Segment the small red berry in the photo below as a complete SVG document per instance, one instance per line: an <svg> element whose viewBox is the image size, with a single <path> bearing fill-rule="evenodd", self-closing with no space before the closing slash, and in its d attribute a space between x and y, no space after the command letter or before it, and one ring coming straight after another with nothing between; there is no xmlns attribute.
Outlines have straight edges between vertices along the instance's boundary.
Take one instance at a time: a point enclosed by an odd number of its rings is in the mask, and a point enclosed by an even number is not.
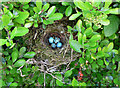
<svg viewBox="0 0 120 88"><path fill-rule="evenodd" d="M80 71L77 73L81 74L83 72Z"/></svg>
<svg viewBox="0 0 120 88"><path fill-rule="evenodd" d="M75 63L75 66L77 66L77 63Z"/></svg>
<svg viewBox="0 0 120 88"><path fill-rule="evenodd" d="M83 76L83 74L80 74L80 76Z"/></svg>

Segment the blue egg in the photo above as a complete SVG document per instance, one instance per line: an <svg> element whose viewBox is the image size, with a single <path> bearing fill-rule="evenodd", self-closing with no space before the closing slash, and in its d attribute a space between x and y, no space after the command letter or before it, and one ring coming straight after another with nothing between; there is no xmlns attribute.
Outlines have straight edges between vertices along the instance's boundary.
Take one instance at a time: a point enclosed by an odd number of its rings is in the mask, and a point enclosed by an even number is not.
<svg viewBox="0 0 120 88"><path fill-rule="evenodd" d="M54 43L52 43L51 46L52 48L56 48L56 44Z"/></svg>
<svg viewBox="0 0 120 88"><path fill-rule="evenodd" d="M62 47L62 43L60 42L58 42L57 45L58 48Z"/></svg>
<svg viewBox="0 0 120 88"><path fill-rule="evenodd" d="M49 39L49 43L53 43L54 39L55 38L51 37Z"/></svg>
<svg viewBox="0 0 120 88"><path fill-rule="evenodd" d="M56 37L55 36L54 42L57 43L60 41L60 38Z"/></svg>

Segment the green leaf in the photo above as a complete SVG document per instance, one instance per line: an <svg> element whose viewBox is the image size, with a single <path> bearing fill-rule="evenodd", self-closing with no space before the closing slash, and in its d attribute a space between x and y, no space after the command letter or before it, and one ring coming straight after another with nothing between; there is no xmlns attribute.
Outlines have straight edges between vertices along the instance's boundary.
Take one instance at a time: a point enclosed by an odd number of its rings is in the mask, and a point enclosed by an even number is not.
<svg viewBox="0 0 120 88"><path fill-rule="evenodd" d="M79 12L75 14L72 14L69 18L69 20L74 20L82 14L83 13Z"/></svg>
<svg viewBox="0 0 120 88"><path fill-rule="evenodd" d="M33 24L33 22L31 23L26 23L25 26L26 28L30 28Z"/></svg>
<svg viewBox="0 0 120 88"><path fill-rule="evenodd" d="M111 22L107 19L104 19L99 22L103 25L109 25L110 23Z"/></svg>
<svg viewBox="0 0 120 88"><path fill-rule="evenodd" d="M14 28L11 34L11 39L12 39L16 36L22 36L28 33L29 31L29 29L24 27L17 27L19 28Z"/></svg>
<svg viewBox="0 0 120 88"><path fill-rule="evenodd" d="M27 4L23 6L24 9L28 9L29 7L29 5Z"/></svg>
<svg viewBox="0 0 120 88"><path fill-rule="evenodd" d="M2 15L2 18L3 26L7 26L8 25L10 21L10 17L7 15Z"/></svg>
<svg viewBox="0 0 120 88"><path fill-rule="evenodd" d="M37 0L36 3L37 8L40 10L41 10L42 6L42 1L41 0Z"/></svg>
<svg viewBox="0 0 120 88"><path fill-rule="evenodd" d="M11 77L7 76L8 77L10 77L5 80L9 83L14 81L15 80Z"/></svg>
<svg viewBox="0 0 120 88"><path fill-rule="evenodd" d="M22 57L26 50L26 47L22 47L21 49L20 47L19 53L19 57Z"/></svg>
<svg viewBox="0 0 120 88"><path fill-rule="evenodd" d="M106 64L108 67L109 63L109 61L108 63L104 57L105 66Z"/></svg>
<svg viewBox="0 0 120 88"><path fill-rule="evenodd" d="M41 86L44 82L44 75L42 74L40 74L39 78L38 76L38 81Z"/></svg>
<svg viewBox="0 0 120 88"><path fill-rule="evenodd" d="M67 16L70 16L72 12L72 7L70 6L68 6L65 12L66 17Z"/></svg>
<svg viewBox="0 0 120 88"><path fill-rule="evenodd" d="M38 13L39 11L40 10L36 7L33 8L33 9L35 13Z"/></svg>
<svg viewBox="0 0 120 88"><path fill-rule="evenodd" d="M92 34L93 33L93 29L90 27L86 29L85 32L86 36L88 36Z"/></svg>
<svg viewBox="0 0 120 88"><path fill-rule="evenodd" d="M93 35L91 39L90 40L91 42L95 42L99 40L101 40L101 35Z"/></svg>
<svg viewBox="0 0 120 88"><path fill-rule="evenodd" d="M98 66L95 61L94 63L93 61L92 65L92 69L96 70L94 69L98 68Z"/></svg>
<svg viewBox="0 0 120 88"><path fill-rule="evenodd" d="M105 0L105 6L104 7L105 9L109 7L112 2L112 0Z"/></svg>
<svg viewBox="0 0 120 88"><path fill-rule="evenodd" d="M72 81L72 86L78 86L78 82L74 77Z"/></svg>
<svg viewBox="0 0 120 88"><path fill-rule="evenodd" d="M97 53L97 57L99 58L104 57L104 52L100 51Z"/></svg>
<svg viewBox="0 0 120 88"><path fill-rule="evenodd" d="M88 85L84 82L80 83L79 82L79 86L86 86Z"/></svg>
<svg viewBox="0 0 120 88"><path fill-rule="evenodd" d="M56 79L56 84L59 86L63 86L63 83L61 81L57 80Z"/></svg>
<svg viewBox="0 0 120 88"><path fill-rule="evenodd" d="M10 84L11 88L12 87L14 86L14 87L15 88L16 85L17 87L18 85L18 83L14 83L16 82Z"/></svg>
<svg viewBox="0 0 120 88"><path fill-rule="evenodd" d="M74 40L70 40L69 43L71 48L77 52L81 52L80 49L81 48L83 47L81 45L78 41Z"/></svg>
<svg viewBox="0 0 120 88"><path fill-rule="evenodd" d="M118 77L114 79L113 81L117 86L119 83Z"/></svg>
<svg viewBox="0 0 120 88"><path fill-rule="evenodd" d="M72 74L72 70L69 70L65 72L65 76L63 77L68 77Z"/></svg>
<svg viewBox="0 0 120 88"><path fill-rule="evenodd" d="M48 7L49 9L50 4L48 3L44 5L42 9L43 10L45 10L43 12L47 11Z"/></svg>
<svg viewBox="0 0 120 88"><path fill-rule="evenodd" d="M74 0L74 4L79 8L83 10L89 10L91 8L87 7L87 5L83 2L81 1L83 0Z"/></svg>
<svg viewBox="0 0 120 88"><path fill-rule="evenodd" d="M64 6L68 6L70 4L67 2L62 2L63 7Z"/></svg>
<svg viewBox="0 0 120 88"><path fill-rule="evenodd" d="M37 54L34 52L28 52L23 56L26 58L32 58Z"/></svg>
<svg viewBox="0 0 120 88"><path fill-rule="evenodd" d="M50 20L46 19L48 20L43 20L43 23L46 25L51 24L55 21L51 20Z"/></svg>
<svg viewBox="0 0 120 88"><path fill-rule="evenodd" d="M47 19L50 20L58 20L62 19L63 15L64 14L58 13L56 13L54 14Z"/></svg>
<svg viewBox="0 0 120 88"><path fill-rule="evenodd" d="M114 14L120 14L120 8L113 8L115 9L111 9L110 8L109 13Z"/></svg>
<svg viewBox="0 0 120 88"><path fill-rule="evenodd" d="M57 7L53 6L48 10L47 15L46 17L50 17L51 16L55 13L56 8Z"/></svg>
<svg viewBox="0 0 120 88"><path fill-rule="evenodd" d="M81 32L82 25L82 21L80 20L78 20L76 25L76 29L80 32Z"/></svg>
<svg viewBox="0 0 120 88"><path fill-rule="evenodd" d="M12 52L12 59L13 63L17 60L18 56L18 50L16 48L16 50Z"/></svg>
<svg viewBox="0 0 120 88"><path fill-rule="evenodd" d="M106 26L104 26L104 33L106 37L108 37L112 35L116 32L118 32L116 31L120 28L118 28L119 24L119 18L118 17L114 15L111 15L107 18L110 20L110 24Z"/></svg>
<svg viewBox="0 0 120 88"><path fill-rule="evenodd" d="M107 46L107 50L105 51L109 52L113 49L114 43L113 42L109 43L109 45Z"/></svg>
<svg viewBox="0 0 120 88"><path fill-rule="evenodd" d="M84 64L84 59L82 58L79 59L80 64Z"/></svg>
<svg viewBox="0 0 120 88"><path fill-rule="evenodd" d="M82 46L82 33L78 32L78 41Z"/></svg>
<svg viewBox="0 0 120 88"><path fill-rule="evenodd" d="M6 45L7 40L8 39L0 39L0 46L4 45L5 43Z"/></svg>
<svg viewBox="0 0 120 88"><path fill-rule="evenodd" d="M15 22L22 24L24 24L26 18L27 19L29 16L29 12L25 11L26 12L19 12L19 16L14 19Z"/></svg>
<svg viewBox="0 0 120 88"><path fill-rule="evenodd" d="M15 67L19 67L24 65L26 62L24 59L19 59L14 65Z"/></svg>
<svg viewBox="0 0 120 88"><path fill-rule="evenodd" d="M98 64L102 66L104 64L103 60L98 59L97 62Z"/></svg>

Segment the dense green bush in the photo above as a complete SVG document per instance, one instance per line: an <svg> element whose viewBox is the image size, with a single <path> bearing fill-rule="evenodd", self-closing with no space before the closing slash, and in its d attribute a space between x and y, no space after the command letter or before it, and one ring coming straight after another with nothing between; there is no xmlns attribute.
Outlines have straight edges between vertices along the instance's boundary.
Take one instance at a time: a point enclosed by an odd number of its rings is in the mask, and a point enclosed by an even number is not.
<svg viewBox="0 0 120 88"><path fill-rule="evenodd" d="M99 2L91 0L84 2L80 0L73 0L73 2L42 2L38 0L35 2L29 2L32 0L27 0L27 3L20 0L17 2L11 2L8 0L8 2L1 2L0 21L0 30L2 35L0 41L1 51L0 49L1 55L1 62L2 66L0 71L1 71L2 80L0 80L1 86L44 86L42 85L51 86L118 86L120 83L120 45L120 32L119 28L120 20L119 21L120 13L120 4L119 0L116 0L116 2L112 2L112 0L104 0L104 2L101 0ZM53 24L56 20L60 20L64 17L68 17L69 21L74 21L77 23L72 28L69 24L67 27L70 34L69 41L70 47L76 52L82 56L71 63L68 70L65 69L66 65L61 66L62 75L58 70L52 73L46 72L46 78L44 78L44 71L39 70L39 66L35 65L35 61L31 63L27 60L31 60L37 54L32 51L27 51L27 45L22 38L22 36L26 35L29 31L32 26L36 28L41 24L45 30L46 25Z"/></svg>

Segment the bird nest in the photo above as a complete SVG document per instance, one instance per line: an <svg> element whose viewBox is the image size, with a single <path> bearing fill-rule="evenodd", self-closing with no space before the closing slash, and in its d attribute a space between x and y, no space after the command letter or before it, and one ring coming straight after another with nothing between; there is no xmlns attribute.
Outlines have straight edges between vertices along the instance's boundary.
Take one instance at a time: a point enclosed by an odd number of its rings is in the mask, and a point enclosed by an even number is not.
<svg viewBox="0 0 120 88"><path fill-rule="evenodd" d="M34 58L38 63L39 61L39 66L56 67L61 66L59 65L71 63L71 61L75 60L75 57L73 57L73 50L70 48L69 43L69 33L67 31L66 25L67 26L69 22L66 22L66 18L64 19L61 20L63 21L57 21L56 23L48 25L47 26L44 30L40 24L38 28L31 28L28 34L25 35L24 38L27 45L28 47L29 45L28 51L35 51L37 53L35 57ZM63 44L61 48L54 48L56 49L51 48L51 47L48 41L49 37L51 37L52 36L59 37L62 43Z"/></svg>

